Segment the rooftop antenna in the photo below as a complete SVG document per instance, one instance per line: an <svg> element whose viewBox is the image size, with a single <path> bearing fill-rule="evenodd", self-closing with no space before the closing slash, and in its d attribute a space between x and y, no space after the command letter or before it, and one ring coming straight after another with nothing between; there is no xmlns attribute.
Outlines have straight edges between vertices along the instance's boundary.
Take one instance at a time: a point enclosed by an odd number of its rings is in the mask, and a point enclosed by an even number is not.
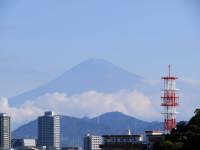
<svg viewBox="0 0 200 150"><path fill-rule="evenodd" d="M131 131L129 127L128 130L128 135L131 135Z"/></svg>
<svg viewBox="0 0 200 150"><path fill-rule="evenodd" d="M171 75L171 65L169 63L168 67L169 71L169 78Z"/></svg>

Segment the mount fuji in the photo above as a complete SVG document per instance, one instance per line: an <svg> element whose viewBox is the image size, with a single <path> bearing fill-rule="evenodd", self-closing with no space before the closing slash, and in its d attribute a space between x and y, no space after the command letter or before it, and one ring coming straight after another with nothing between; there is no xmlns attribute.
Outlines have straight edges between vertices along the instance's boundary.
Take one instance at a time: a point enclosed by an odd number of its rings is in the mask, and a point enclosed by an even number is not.
<svg viewBox="0 0 200 150"><path fill-rule="evenodd" d="M100 59L89 59L85 61L84 61L70 69L57 78L37 88L32 90L10 98L10 104L14 106L17 106L24 103L27 100L33 100L38 97L44 94L49 93L58 92L70 94L74 94L81 93L87 91L94 91L107 93L112 92L118 91L123 89L127 89L129 90L134 89L137 85L141 83L142 79L140 76L136 75L125 70L107 61Z"/></svg>

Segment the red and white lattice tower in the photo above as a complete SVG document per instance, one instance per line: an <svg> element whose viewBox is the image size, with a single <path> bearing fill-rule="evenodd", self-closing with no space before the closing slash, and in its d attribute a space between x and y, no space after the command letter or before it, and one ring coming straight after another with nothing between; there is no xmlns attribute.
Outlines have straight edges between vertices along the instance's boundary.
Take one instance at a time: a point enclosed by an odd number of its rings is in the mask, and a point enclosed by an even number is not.
<svg viewBox="0 0 200 150"><path fill-rule="evenodd" d="M164 131L167 133L169 133L172 129L176 127L176 108L179 104L179 97L177 96L176 81L177 77L171 76L171 67L169 64L169 72L168 76L162 78L164 81L164 89L162 89L161 104L164 108L164 113L163 111L164 117Z"/></svg>

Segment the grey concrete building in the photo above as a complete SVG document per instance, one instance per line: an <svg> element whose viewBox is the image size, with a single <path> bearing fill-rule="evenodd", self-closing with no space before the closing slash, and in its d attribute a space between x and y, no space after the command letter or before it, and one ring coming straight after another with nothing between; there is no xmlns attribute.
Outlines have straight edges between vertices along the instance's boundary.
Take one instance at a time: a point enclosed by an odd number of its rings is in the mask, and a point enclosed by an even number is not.
<svg viewBox="0 0 200 150"><path fill-rule="evenodd" d="M13 150L36 150L37 149L36 146L36 139L12 139L12 146Z"/></svg>
<svg viewBox="0 0 200 150"><path fill-rule="evenodd" d="M103 149L101 150L131 150L135 149L140 150L144 150L146 149L146 145L143 144L143 136L138 134L135 134L131 135L103 135L103 144L99 146Z"/></svg>
<svg viewBox="0 0 200 150"><path fill-rule="evenodd" d="M7 150L11 149L11 125L10 121L11 123L11 117L7 115L9 114L4 113L0 113L0 150Z"/></svg>
<svg viewBox="0 0 200 150"><path fill-rule="evenodd" d="M153 148L154 150L153 145L158 142L159 144L159 142L163 142L165 138L165 135L163 131L145 131L146 135L146 138L147 150L153 150Z"/></svg>
<svg viewBox="0 0 200 150"><path fill-rule="evenodd" d="M84 150L101 150L100 146L103 142L103 140L102 136L98 136L87 134L84 138Z"/></svg>
<svg viewBox="0 0 200 150"><path fill-rule="evenodd" d="M44 116L42 116L38 117L38 145L39 147L46 146L46 149L49 150L60 150L60 116L58 115L54 115L54 112L50 111L46 112L45 112Z"/></svg>

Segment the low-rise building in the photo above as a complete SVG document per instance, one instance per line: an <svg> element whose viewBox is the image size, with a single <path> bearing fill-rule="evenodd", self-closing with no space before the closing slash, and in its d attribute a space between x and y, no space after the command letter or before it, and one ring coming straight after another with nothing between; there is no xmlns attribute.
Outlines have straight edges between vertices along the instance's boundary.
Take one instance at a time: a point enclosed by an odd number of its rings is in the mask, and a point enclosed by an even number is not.
<svg viewBox="0 0 200 150"><path fill-rule="evenodd" d="M100 147L103 149L101 150L127 150L131 149L130 150L134 148L135 149L141 150L145 149L145 146L143 144L143 136L138 134L132 134L134 135L129 134L131 135L104 135L103 138L103 143Z"/></svg>
<svg viewBox="0 0 200 150"><path fill-rule="evenodd" d="M160 143L160 142L164 141L165 137L164 133L161 131L145 131L146 135L146 140L147 150L152 150L153 149L153 145L156 143Z"/></svg>
<svg viewBox="0 0 200 150"><path fill-rule="evenodd" d="M87 134L84 138L84 150L101 150L100 146L103 142L103 140L102 136L99 136Z"/></svg>
<svg viewBox="0 0 200 150"><path fill-rule="evenodd" d="M36 139L12 139L12 148L15 150L37 150L36 146L37 144L36 143Z"/></svg>

